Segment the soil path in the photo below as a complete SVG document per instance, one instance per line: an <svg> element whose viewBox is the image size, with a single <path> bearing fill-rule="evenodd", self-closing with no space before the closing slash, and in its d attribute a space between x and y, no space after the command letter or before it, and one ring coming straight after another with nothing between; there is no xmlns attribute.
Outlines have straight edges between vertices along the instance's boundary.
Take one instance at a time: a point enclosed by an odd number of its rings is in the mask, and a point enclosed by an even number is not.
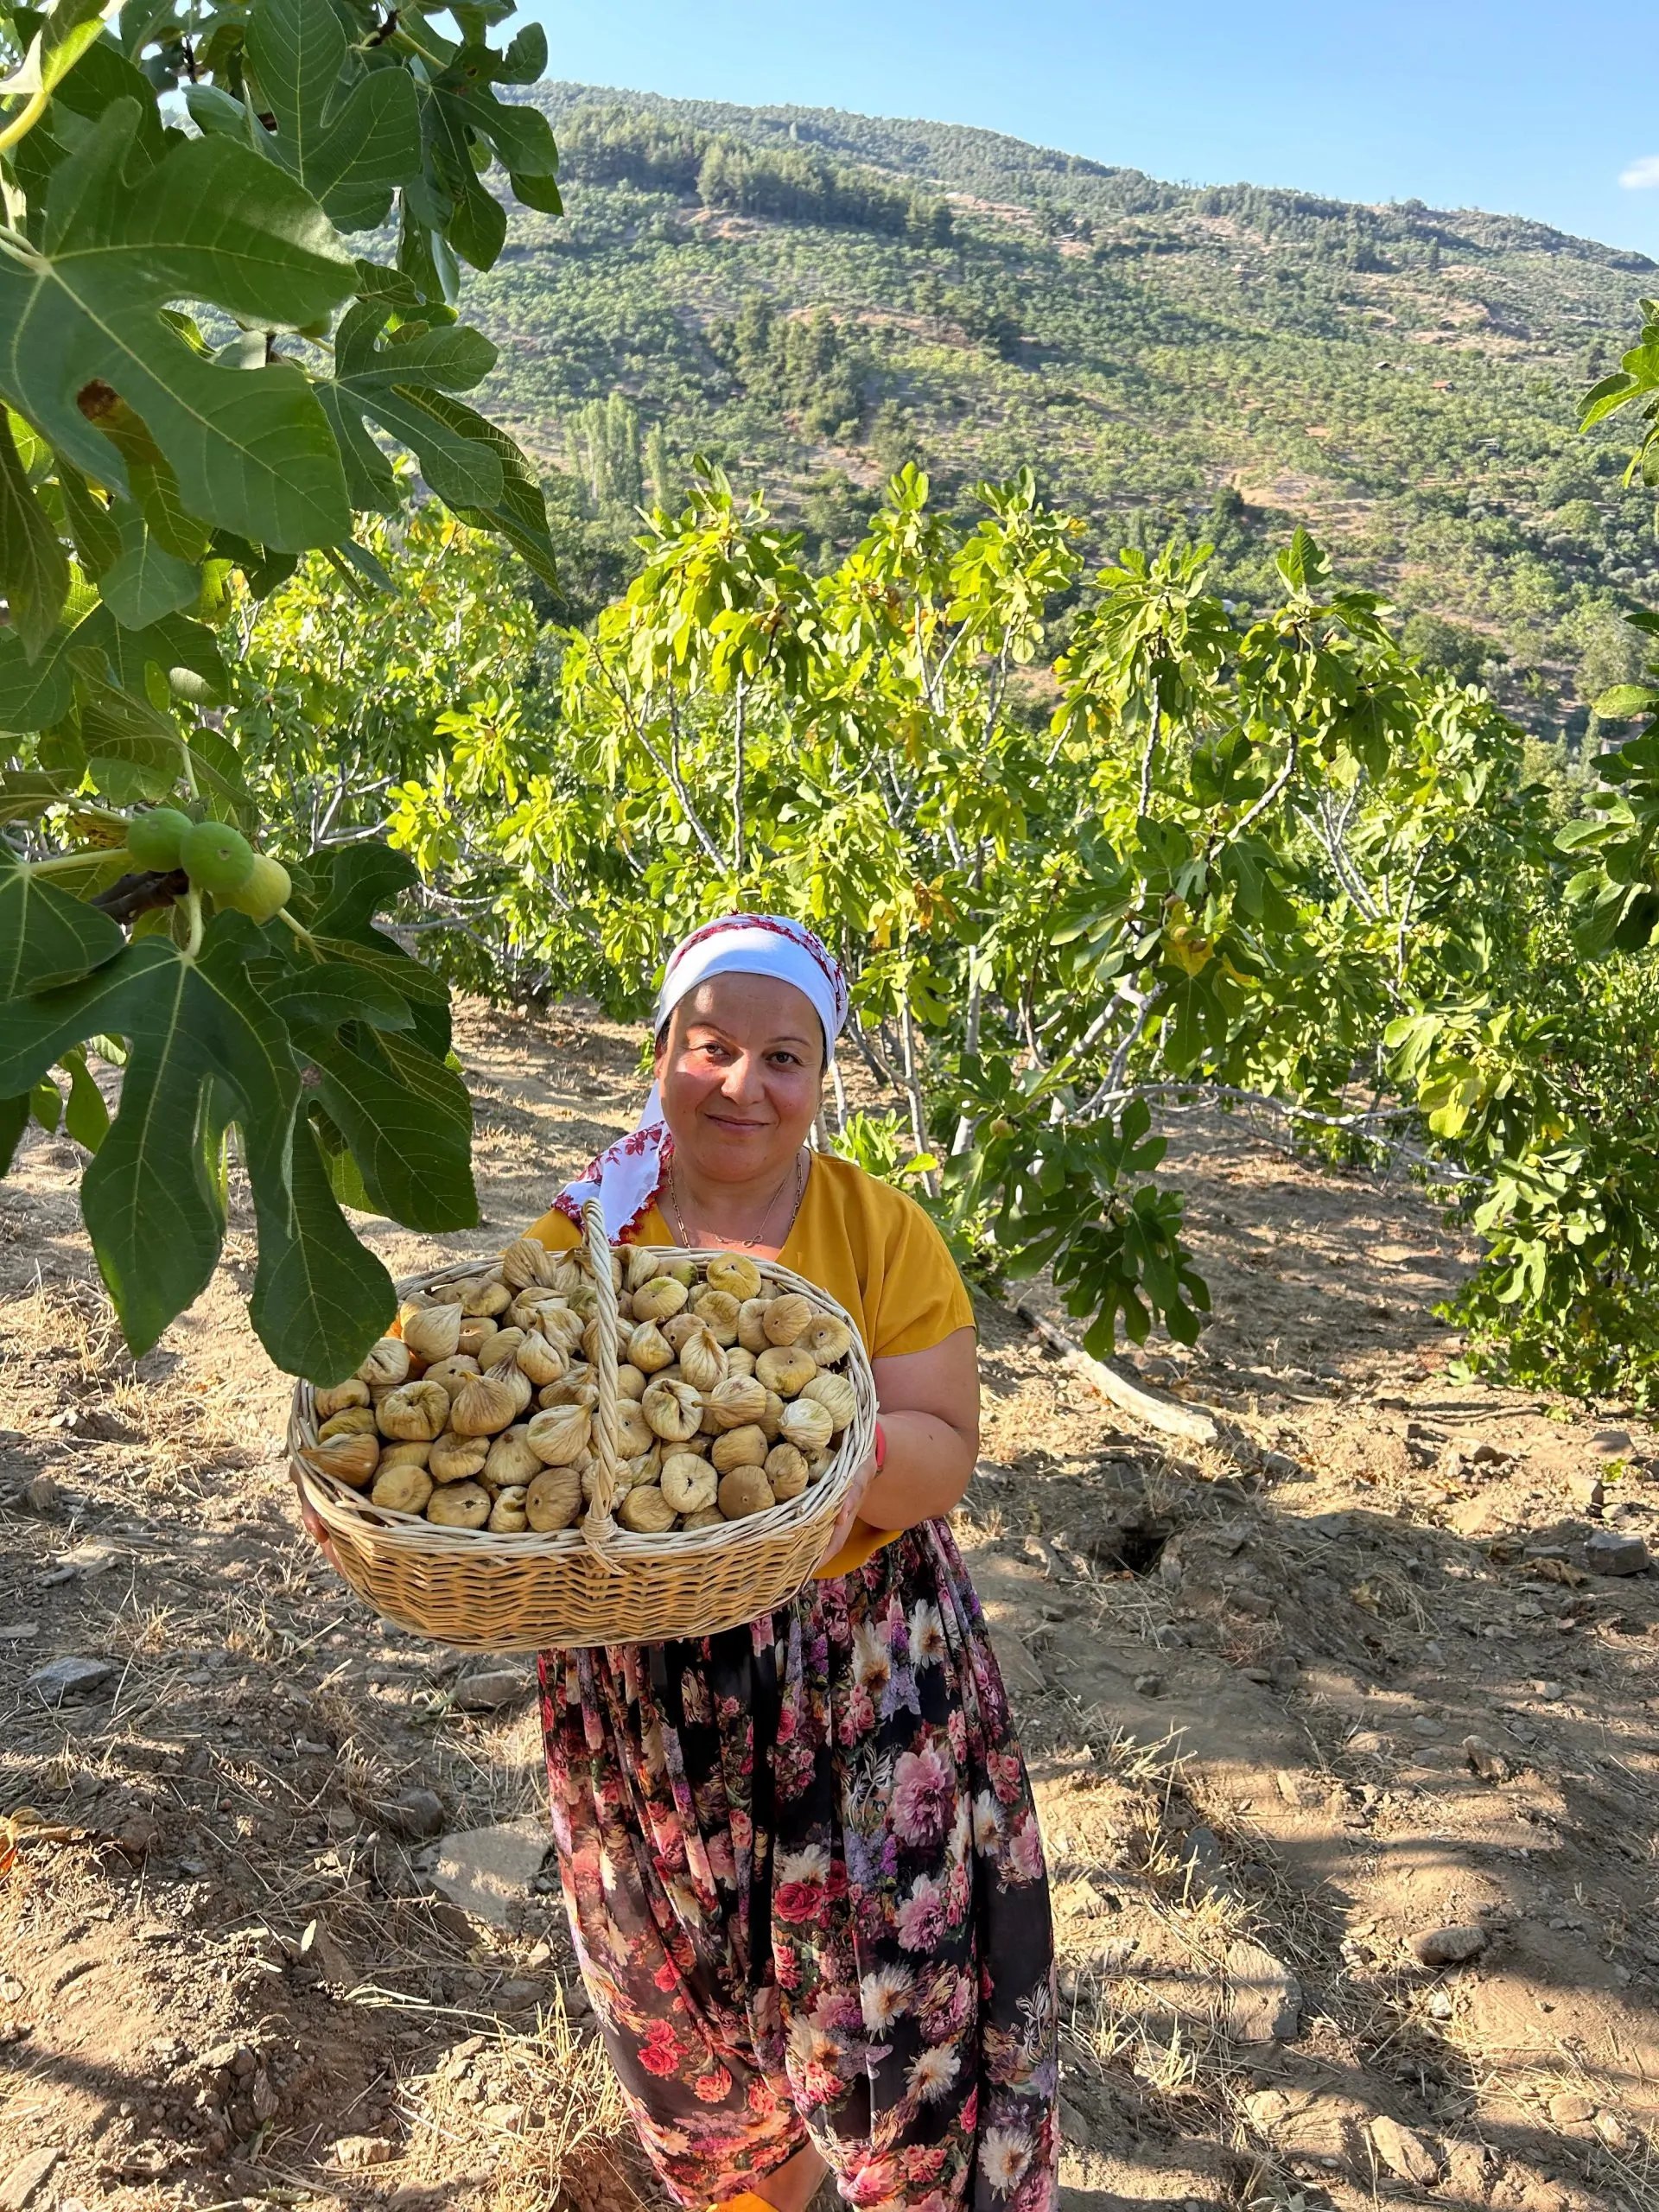
<svg viewBox="0 0 1659 2212"><path fill-rule="evenodd" d="M1449 1379L1455 1340L1431 1313L1470 1255L1412 1189L1292 1163L1258 1133L1205 1116L1175 1129L1172 1153L1217 1309L1198 1352L1149 1355L1148 1376L1218 1410L1222 1442L1186 1457L1131 1431L1001 1307L984 1301L985 1459L957 1522L997 1637L1038 1783L1060 1924L1067 2201L1084 2212L1150 2205L1343 2209L1397 2202L1567 2212L1659 2203L1659 1710L1656 1575L1641 1567L1659 1501L1653 1435L1641 1424ZM196 1310L136 1366L120 1351L79 1228L68 1141L35 1137L0 1196L0 1817L29 1805L41 1820L0 1881L0 2208L397 2207L403 2212L657 2205L592 2043L543 1862L539 1749L526 1665L463 1663L370 1618L296 1534L280 1451L285 1395L243 1324L252 1246L238 1211L220 1273ZM573 1008L533 1021L467 1007L460 1037L478 1102L485 1224L461 1245L495 1249L625 1116L637 1091L638 1038ZM368 1233L397 1273L443 1256L421 1239L377 1224ZM84 1683L48 1704L29 1677L60 1658L88 1662Z"/></svg>

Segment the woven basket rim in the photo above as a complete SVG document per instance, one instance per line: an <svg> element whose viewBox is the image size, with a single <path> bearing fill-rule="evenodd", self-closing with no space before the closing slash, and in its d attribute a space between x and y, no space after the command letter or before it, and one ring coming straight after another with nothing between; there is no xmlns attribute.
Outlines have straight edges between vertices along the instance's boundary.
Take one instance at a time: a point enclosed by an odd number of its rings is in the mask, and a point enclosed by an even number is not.
<svg viewBox="0 0 1659 2212"><path fill-rule="evenodd" d="M859 1403L830 1468L796 1497L719 1526L645 1535L620 1527L601 1542L584 1535L579 1523L562 1530L509 1532L441 1527L416 1516L375 1506L365 1494L308 1465L300 1453L317 1440L314 1385L297 1382L290 1405L287 1444L295 1485L326 1527L410 1558L494 1566L550 1564L580 1556L610 1565L623 1581L657 1567L682 1573L700 1556L717 1553L729 1560L734 1549L764 1550L780 1538L820 1525L828 1535L873 1440L876 1404L874 1378L861 1334L851 1314L826 1289L777 1262L746 1254L765 1277L807 1296L816 1307L845 1321L852 1336L845 1368ZM496 1262L474 1258L403 1277L395 1285L400 1301L410 1293L485 1272ZM697 1262L728 1255L730 1247L610 1245L613 1253L645 1249Z"/></svg>

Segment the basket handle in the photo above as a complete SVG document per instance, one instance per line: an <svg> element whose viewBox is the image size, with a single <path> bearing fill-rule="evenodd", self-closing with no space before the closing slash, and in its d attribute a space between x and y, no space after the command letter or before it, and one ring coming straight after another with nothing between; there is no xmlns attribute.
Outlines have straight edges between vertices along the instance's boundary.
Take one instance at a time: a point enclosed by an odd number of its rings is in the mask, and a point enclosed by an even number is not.
<svg viewBox="0 0 1659 2212"><path fill-rule="evenodd" d="M595 1294L597 1401L592 1430L597 1473L589 1505L579 1526L582 1539L602 1558L605 1547L618 1533L611 1511L622 1485L620 1462L619 1409L620 1320L608 1236L601 1201L595 1196L582 1202L582 1224L593 1274Z"/></svg>

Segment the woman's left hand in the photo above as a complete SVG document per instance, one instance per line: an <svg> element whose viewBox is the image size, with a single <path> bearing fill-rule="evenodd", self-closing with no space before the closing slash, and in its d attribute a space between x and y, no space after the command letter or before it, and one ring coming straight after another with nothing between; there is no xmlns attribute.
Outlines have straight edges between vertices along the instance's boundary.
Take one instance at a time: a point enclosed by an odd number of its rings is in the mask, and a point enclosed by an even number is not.
<svg viewBox="0 0 1659 2212"><path fill-rule="evenodd" d="M846 1543L859 1516L859 1509L877 1471L876 1456L872 1450L855 1473L818 1563L821 1567L835 1557Z"/></svg>

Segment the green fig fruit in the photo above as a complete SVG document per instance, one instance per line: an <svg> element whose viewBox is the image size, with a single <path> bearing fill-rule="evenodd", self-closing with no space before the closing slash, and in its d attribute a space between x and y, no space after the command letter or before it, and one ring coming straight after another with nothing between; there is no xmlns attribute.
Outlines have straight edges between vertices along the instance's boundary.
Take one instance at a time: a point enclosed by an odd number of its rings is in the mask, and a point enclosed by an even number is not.
<svg viewBox="0 0 1659 2212"><path fill-rule="evenodd" d="M255 856L248 840L232 826L216 821L207 821L193 825L182 842L181 861L194 887L220 898L240 888L252 874Z"/></svg>
<svg viewBox="0 0 1659 2212"><path fill-rule="evenodd" d="M188 817L175 808L159 806L135 815L127 824L127 848L135 868L146 871L172 871L179 867L183 842L194 826Z"/></svg>
<svg viewBox="0 0 1659 2212"><path fill-rule="evenodd" d="M292 888L289 873L281 862L264 854L255 854L252 869L246 880L232 892L217 894L219 905L243 913L262 925L271 921L286 905Z"/></svg>

